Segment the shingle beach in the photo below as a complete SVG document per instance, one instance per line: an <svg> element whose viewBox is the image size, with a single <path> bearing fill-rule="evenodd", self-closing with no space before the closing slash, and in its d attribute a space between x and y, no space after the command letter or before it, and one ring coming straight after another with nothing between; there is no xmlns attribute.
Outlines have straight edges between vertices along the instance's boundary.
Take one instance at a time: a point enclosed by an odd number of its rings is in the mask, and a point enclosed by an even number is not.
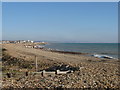
<svg viewBox="0 0 120 90"><path fill-rule="evenodd" d="M3 44L3 49L4 47L5 51L3 51L2 62L2 73L3 71L2 80L2 88L9 88L13 87L14 88L92 88L111 88L115 89L119 88L120 74L119 69L119 65L120 61L116 59L106 59L96 58L91 56L87 56L82 54L69 54L53 52L47 50L41 49L27 48L22 44ZM59 74L51 75L53 74L49 75L43 76L39 73L35 73L36 71L36 56L37 58L37 70L38 72L42 70L44 70L53 66L64 65L70 65L68 66L79 68L79 69L73 72L65 74L57 75Z"/></svg>

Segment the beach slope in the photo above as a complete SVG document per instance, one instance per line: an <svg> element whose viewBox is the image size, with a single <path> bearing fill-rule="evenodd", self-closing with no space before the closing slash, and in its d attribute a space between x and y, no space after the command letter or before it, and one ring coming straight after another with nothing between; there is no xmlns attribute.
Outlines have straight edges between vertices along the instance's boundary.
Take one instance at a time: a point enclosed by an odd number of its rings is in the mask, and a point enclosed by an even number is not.
<svg viewBox="0 0 120 90"><path fill-rule="evenodd" d="M3 48L7 50L5 51L3 51L3 80L2 82L3 88L15 87L20 88L45 88L99 88L97 87L104 88L119 88L119 75L120 77L119 68L119 61L114 59L103 59L97 58L90 56L86 56L82 54L67 54L63 53L53 52L46 50L41 49L27 48L22 44L3 44ZM33 74L33 72L36 72L36 58L37 60L37 71L43 70L53 66L60 65L68 65L79 68L79 70L77 70L71 73L69 73L62 75L56 75L42 76L38 74ZM8 77L8 73L12 74L11 77ZM26 75L26 73L27 72L30 74Z"/></svg>

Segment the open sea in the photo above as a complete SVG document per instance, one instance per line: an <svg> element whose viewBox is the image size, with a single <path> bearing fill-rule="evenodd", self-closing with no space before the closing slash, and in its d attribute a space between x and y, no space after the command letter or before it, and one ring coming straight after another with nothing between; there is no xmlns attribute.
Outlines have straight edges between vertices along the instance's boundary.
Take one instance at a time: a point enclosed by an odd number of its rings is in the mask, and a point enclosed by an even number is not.
<svg viewBox="0 0 120 90"><path fill-rule="evenodd" d="M62 51L71 51L75 52L88 53L91 55L94 54L106 55L111 56L115 58L118 58L118 43L50 43L44 46L47 48L49 48Z"/></svg>

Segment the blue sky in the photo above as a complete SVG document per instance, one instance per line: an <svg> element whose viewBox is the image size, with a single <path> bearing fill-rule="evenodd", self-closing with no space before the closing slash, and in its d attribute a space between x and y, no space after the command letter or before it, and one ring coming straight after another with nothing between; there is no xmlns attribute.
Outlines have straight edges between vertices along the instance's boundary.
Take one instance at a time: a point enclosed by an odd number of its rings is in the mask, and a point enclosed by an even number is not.
<svg viewBox="0 0 120 90"><path fill-rule="evenodd" d="M3 28L3 39L12 40L24 39L27 40L29 39L32 40L55 41L62 42L117 42L118 40L118 6L117 2L101 2L103 3L97 2L84 2L86 3L80 2L75 2L77 3L69 2L61 2L56 3L52 2L48 3L39 2L35 3L31 2L26 2L10 3L4 2L2 7L3 13L2 11L3 21L2 20Z"/></svg>

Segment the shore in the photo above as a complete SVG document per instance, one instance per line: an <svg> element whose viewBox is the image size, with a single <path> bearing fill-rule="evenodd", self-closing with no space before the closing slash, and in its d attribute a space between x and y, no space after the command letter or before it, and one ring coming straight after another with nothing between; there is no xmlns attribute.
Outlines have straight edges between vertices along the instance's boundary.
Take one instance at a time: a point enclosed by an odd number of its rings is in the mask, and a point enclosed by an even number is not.
<svg viewBox="0 0 120 90"><path fill-rule="evenodd" d="M71 53L59 51L52 51L41 49L27 48L22 44L3 44L3 48L7 49L5 50L3 54L3 79L2 84L3 88L11 88L9 87L18 88L64 88L116 88L114 89L119 88L119 80L120 76L119 69L119 60L111 59L103 59L97 58L90 56L85 56L84 54L80 53ZM56 65L64 65L62 64L68 65L79 68L79 70L75 71L75 72L62 75L58 75L42 76L38 74L34 74L32 73L37 71L36 70L35 65L36 59L37 56L38 71L43 70ZM10 78L5 75L8 73L12 73L12 75ZM25 76L26 71L27 72L31 73L30 74Z"/></svg>

